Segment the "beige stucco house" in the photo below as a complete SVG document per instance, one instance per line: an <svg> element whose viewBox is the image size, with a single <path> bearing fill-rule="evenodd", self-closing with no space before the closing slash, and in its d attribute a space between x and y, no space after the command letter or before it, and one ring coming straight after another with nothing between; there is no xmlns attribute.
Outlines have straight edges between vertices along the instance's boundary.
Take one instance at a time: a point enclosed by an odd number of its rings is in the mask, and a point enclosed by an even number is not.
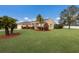
<svg viewBox="0 0 79 59"><path fill-rule="evenodd" d="M22 29L22 27L28 27L26 26L30 27L34 27L33 26L32 22L19 22L21 23L17 23L17 29Z"/></svg>
<svg viewBox="0 0 79 59"><path fill-rule="evenodd" d="M34 27L34 29L38 29L38 27L43 27L46 22L49 26L50 31L52 29L54 29L54 24L57 24L51 19L45 19L44 23L42 24L40 24L40 23L36 21L28 22L22 22L17 24L17 29L22 29L22 27L26 27L27 26L31 28L32 27Z"/></svg>
<svg viewBox="0 0 79 59"><path fill-rule="evenodd" d="M44 22L48 23L49 27L49 29L54 29L54 24L57 24L53 21L55 20L49 19L48 19Z"/></svg>

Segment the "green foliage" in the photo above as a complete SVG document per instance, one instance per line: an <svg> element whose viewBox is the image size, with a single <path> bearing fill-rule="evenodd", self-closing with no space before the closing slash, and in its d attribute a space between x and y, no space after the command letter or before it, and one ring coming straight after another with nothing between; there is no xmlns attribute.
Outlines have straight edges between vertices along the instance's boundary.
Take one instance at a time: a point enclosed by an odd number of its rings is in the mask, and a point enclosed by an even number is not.
<svg viewBox="0 0 79 59"><path fill-rule="evenodd" d="M43 17L39 14L36 18L37 18L36 21L38 21L40 23L44 23L44 21Z"/></svg>
<svg viewBox="0 0 79 59"><path fill-rule="evenodd" d="M71 23L75 21L77 16L76 16L79 11L79 8L75 6L71 5L73 6L69 6L66 10L65 8L62 12L61 10L60 16L61 20L60 18L60 22L61 24L65 24L69 25L70 28Z"/></svg>
<svg viewBox="0 0 79 59"><path fill-rule="evenodd" d="M79 13L76 18L78 21L79 19Z"/></svg>
<svg viewBox="0 0 79 59"><path fill-rule="evenodd" d="M2 17L0 17L0 29L4 27L1 25L3 25L2 21Z"/></svg>
<svg viewBox="0 0 79 59"><path fill-rule="evenodd" d="M0 28L1 26L5 28L5 34L8 35L9 35L9 29L11 29L11 33L13 33L13 30L16 26L16 19L12 18L13 17L4 16L2 17L0 17Z"/></svg>
<svg viewBox="0 0 79 59"><path fill-rule="evenodd" d="M54 29L62 29L63 28L63 24L55 24L54 27Z"/></svg>
<svg viewBox="0 0 79 59"><path fill-rule="evenodd" d="M4 26L8 26L8 27L13 24L15 24L17 20L11 17L5 16L4 16L0 18L2 24L0 25Z"/></svg>
<svg viewBox="0 0 79 59"><path fill-rule="evenodd" d="M39 14L36 18L36 21L40 23L39 24L42 26L37 28L40 28L38 29L42 31L43 29L42 25L44 22L44 21L43 17Z"/></svg>
<svg viewBox="0 0 79 59"><path fill-rule="evenodd" d="M79 8L73 5L71 6L69 6L67 10L68 12L68 14L69 12L71 16L72 14L72 16L78 12L79 10Z"/></svg>

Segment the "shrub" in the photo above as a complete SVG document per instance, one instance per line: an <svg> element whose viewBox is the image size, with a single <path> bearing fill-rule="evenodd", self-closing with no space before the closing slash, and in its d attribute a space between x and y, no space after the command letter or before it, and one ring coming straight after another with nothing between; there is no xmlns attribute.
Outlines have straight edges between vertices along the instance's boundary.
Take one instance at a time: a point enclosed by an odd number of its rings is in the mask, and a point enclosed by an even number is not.
<svg viewBox="0 0 79 59"><path fill-rule="evenodd" d="M54 29L62 29L63 28L63 24L55 24L54 27Z"/></svg>

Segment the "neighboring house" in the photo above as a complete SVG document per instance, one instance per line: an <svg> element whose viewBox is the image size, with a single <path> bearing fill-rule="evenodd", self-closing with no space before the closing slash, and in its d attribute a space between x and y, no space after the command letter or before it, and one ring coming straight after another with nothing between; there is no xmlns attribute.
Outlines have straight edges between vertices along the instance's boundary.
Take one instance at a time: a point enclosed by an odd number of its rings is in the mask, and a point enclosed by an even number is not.
<svg viewBox="0 0 79 59"><path fill-rule="evenodd" d="M21 23L17 23L17 29L20 29L28 27L33 27L33 26L32 22L19 22Z"/></svg>
<svg viewBox="0 0 79 59"><path fill-rule="evenodd" d="M54 24L57 24L51 19L45 19L44 23L42 24L40 24L40 23L36 21L28 22L22 22L17 24L17 29L22 29L22 27L23 27L27 28L25 27L34 28L36 31L38 28L39 27L43 27L46 22L49 26L50 31L52 29L54 29Z"/></svg>

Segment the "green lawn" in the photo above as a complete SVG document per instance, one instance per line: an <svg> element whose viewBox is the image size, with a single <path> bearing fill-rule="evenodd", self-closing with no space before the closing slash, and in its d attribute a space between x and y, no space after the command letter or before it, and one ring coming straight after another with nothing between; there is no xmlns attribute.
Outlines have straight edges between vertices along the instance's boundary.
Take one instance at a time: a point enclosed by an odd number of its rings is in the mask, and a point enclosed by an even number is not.
<svg viewBox="0 0 79 59"><path fill-rule="evenodd" d="M38 53L42 52L46 53L45 52L53 53L51 52L79 52L79 30L75 30L71 29L70 30L66 29L55 29L55 30L44 32L37 31L31 30L20 30L16 31L21 33L22 34L16 37L17 38L7 39L0 39L0 52L40 52ZM0 35L5 33L1 32L0 31Z"/></svg>

